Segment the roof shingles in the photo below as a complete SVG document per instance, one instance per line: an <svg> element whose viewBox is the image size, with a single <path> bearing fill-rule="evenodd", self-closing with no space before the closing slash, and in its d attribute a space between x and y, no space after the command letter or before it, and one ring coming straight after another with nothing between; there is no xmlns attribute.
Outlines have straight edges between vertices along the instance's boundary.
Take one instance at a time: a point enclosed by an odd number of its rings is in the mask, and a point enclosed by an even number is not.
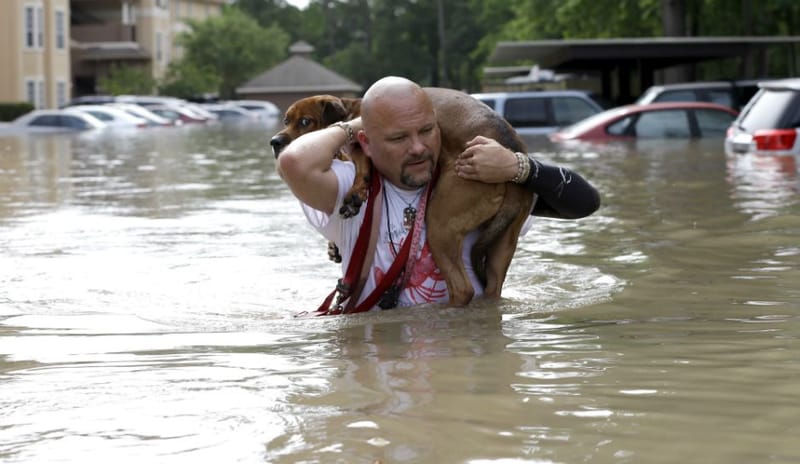
<svg viewBox="0 0 800 464"><path fill-rule="evenodd" d="M237 88L239 94L256 93L331 92L360 92L363 88L356 83L328 69L308 58L299 55L295 55Z"/></svg>

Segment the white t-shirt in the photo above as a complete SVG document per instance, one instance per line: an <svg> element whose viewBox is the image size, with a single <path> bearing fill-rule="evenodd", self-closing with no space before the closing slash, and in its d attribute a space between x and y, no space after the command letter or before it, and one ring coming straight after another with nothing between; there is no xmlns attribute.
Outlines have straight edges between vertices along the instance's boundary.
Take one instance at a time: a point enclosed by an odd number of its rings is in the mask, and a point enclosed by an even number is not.
<svg viewBox="0 0 800 464"><path fill-rule="evenodd" d="M381 195L386 195L380 210L374 210L373 214L380 214L379 233L371 269L367 276L367 280L359 298L359 303L373 291L382 277L388 271L408 234L408 230L403 227L403 210L410 204L418 210L420 201L425 189L410 191L400 189L384 180ZM327 239L337 244L342 258L342 272L345 273L351 257L366 210L366 204L362 204L358 214L351 218L344 219L338 212L343 202L343 197L352 185L355 177L355 168L353 163L334 159L332 168L338 179L339 186L334 213L330 216L325 213L301 203L304 212L310 224ZM405 279L406 285L399 294L398 307L404 307L428 303L439 303L448 301L448 293L445 281L434 261L426 240L425 226L419 235L422 246L418 246L418 255L408 257L415 260L411 273ZM483 290L472 268L469 253L477 237L477 231L472 231L465 237L462 256L476 296L483 295ZM377 305L372 309L381 309Z"/></svg>

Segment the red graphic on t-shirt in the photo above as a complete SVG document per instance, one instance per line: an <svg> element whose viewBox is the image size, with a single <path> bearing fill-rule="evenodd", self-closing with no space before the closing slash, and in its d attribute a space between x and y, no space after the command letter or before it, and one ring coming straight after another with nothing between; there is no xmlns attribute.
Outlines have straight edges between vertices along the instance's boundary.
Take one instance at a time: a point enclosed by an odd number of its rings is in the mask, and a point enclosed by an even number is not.
<svg viewBox="0 0 800 464"><path fill-rule="evenodd" d="M434 260L430 251L427 241L426 241L412 269L411 274L406 280L405 290L408 290L408 295L413 305L439 301L447 297L447 288L441 273ZM387 272L377 266L374 270L375 282L380 282ZM393 258L397 258L397 248L390 246L390 248Z"/></svg>
<svg viewBox="0 0 800 464"><path fill-rule="evenodd" d="M407 281L406 287L410 292L410 297L414 304L419 304L439 301L447 296L447 290L446 285L441 285L444 280L439 269L435 263L426 241Z"/></svg>

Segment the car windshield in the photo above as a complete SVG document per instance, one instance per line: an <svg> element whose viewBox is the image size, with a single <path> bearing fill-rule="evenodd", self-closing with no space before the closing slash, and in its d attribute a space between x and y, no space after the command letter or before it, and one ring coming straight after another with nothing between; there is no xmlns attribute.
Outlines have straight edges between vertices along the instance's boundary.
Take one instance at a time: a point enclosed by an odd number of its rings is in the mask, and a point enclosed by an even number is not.
<svg viewBox="0 0 800 464"><path fill-rule="evenodd" d="M771 89L763 89L755 96L738 123L742 129L752 133L758 129L781 128L790 128L800 126L800 108L798 104L800 93L786 89L777 90Z"/></svg>

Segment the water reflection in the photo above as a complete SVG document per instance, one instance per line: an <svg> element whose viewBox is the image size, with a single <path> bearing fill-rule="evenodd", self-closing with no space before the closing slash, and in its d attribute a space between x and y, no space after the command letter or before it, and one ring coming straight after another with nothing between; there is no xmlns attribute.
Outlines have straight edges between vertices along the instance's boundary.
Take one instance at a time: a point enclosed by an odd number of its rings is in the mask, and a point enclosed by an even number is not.
<svg viewBox="0 0 800 464"><path fill-rule="evenodd" d="M800 180L798 180L798 162L797 157L792 155L782 156L746 155L729 156L727 160L728 178L732 185L731 196L738 208L756 220L778 215L782 209L797 202L797 194L800 189Z"/></svg>
<svg viewBox="0 0 800 464"><path fill-rule="evenodd" d="M63 180L71 178L72 150L73 137L58 135L42 137L0 137L0 211L0 221L15 215L22 210L30 210L60 203L70 196L69 190L62 184Z"/></svg>
<svg viewBox="0 0 800 464"><path fill-rule="evenodd" d="M800 459L797 355L800 258L796 159L727 158L716 141L558 146L537 139L528 145L540 158L572 167L597 184L604 202L597 214L579 221L538 220L520 243L501 302L481 301L466 309L431 307L349 317L293 318L296 313L316 307L338 277L338 267L327 260L324 242L305 223L298 206L276 174L267 142L273 131L259 127L191 127L120 134L0 139L0 459L5 462L149 461L290 462L694 462L792 462Z"/></svg>

